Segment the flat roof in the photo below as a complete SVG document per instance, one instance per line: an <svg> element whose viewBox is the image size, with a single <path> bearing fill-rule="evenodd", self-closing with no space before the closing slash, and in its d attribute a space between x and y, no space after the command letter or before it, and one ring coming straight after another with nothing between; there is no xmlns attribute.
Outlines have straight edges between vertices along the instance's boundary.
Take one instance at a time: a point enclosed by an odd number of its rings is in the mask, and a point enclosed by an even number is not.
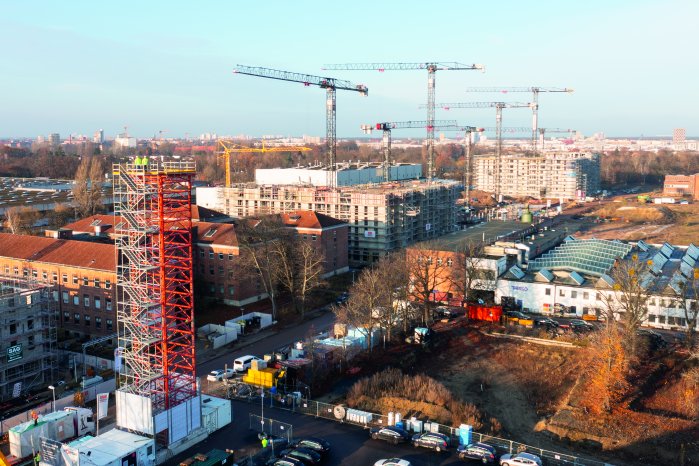
<svg viewBox="0 0 699 466"><path fill-rule="evenodd" d="M117 429L113 429L104 433L97 437L87 437L73 441L68 445L89 458L89 463L96 466L105 465L113 462L115 458L121 458L137 450L144 445L153 444L153 439Z"/></svg>
<svg viewBox="0 0 699 466"><path fill-rule="evenodd" d="M430 241L436 246L435 249L455 252L464 241L482 241L484 237L487 243L491 243L497 240L503 239L510 234L520 234L532 227L532 224L515 221L491 221L471 226L464 230L460 230L445 235Z"/></svg>

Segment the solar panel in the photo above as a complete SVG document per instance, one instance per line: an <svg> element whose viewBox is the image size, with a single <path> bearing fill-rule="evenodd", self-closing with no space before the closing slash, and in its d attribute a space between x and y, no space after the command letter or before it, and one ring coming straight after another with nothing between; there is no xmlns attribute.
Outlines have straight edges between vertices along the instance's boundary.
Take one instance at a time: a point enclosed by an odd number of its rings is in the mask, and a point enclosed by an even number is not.
<svg viewBox="0 0 699 466"><path fill-rule="evenodd" d="M555 277L553 273L547 269L543 268L537 272L537 276L542 278L548 282L552 282L553 281Z"/></svg>
<svg viewBox="0 0 699 466"><path fill-rule="evenodd" d="M610 287L610 288L614 286L615 280L607 274L603 273L600 277L598 283L599 284L600 280L604 284Z"/></svg>
<svg viewBox="0 0 699 466"><path fill-rule="evenodd" d="M686 283L686 279L680 274L675 273L673 276L668 286L677 294L684 294L684 284Z"/></svg>
<svg viewBox="0 0 699 466"><path fill-rule="evenodd" d="M695 261L699 259L699 248L692 243L690 243L685 254L695 260Z"/></svg>
<svg viewBox="0 0 699 466"><path fill-rule="evenodd" d="M665 257L670 258L674 250L674 247L669 244L670 243L664 243L660 250L660 251Z"/></svg>
<svg viewBox="0 0 699 466"><path fill-rule="evenodd" d="M643 240L639 240L637 243L638 248L642 251L646 253L649 249L649 247Z"/></svg>
<svg viewBox="0 0 699 466"><path fill-rule="evenodd" d="M583 284L585 280L578 272L574 271L570 273L570 277L578 286Z"/></svg>

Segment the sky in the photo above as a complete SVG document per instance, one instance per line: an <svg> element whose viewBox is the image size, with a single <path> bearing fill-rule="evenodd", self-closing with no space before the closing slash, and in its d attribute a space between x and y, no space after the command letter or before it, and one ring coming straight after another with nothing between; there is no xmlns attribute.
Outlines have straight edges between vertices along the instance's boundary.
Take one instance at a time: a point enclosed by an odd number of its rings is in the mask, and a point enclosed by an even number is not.
<svg viewBox="0 0 699 466"><path fill-rule="evenodd" d="M322 71L322 64L365 62L453 62L485 64L485 71L437 71L436 102L508 101L529 102L530 93L501 94L465 92L467 87L567 87L576 90L571 94L540 94L539 127L576 129L586 135L601 132L608 136L670 136L674 127L686 127L688 136L699 136L699 104L696 23L699 18L699 3L694 0L466 1L379 1L325 2L298 0L230 1L22 1L0 0L0 137L34 137L51 133L89 135L102 127L108 136L121 132L126 125L131 136L150 137L162 130L164 137L194 136L202 133L293 136L325 134L325 91L313 86L232 74L238 64L346 79L369 87L369 96L337 91L337 137L361 137L360 124L426 119L427 71ZM494 109L437 109L436 119L456 119L460 125L487 127L496 125ZM527 109L504 109L503 126L530 126L531 111ZM424 135L424 130L405 130L393 137Z"/></svg>

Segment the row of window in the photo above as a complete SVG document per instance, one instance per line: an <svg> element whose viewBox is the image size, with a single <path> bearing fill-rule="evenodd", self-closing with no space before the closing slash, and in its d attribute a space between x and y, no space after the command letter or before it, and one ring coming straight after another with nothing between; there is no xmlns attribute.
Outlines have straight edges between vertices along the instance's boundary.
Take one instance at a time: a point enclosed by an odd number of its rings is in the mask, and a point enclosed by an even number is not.
<svg viewBox="0 0 699 466"><path fill-rule="evenodd" d="M90 315L86 314L81 316L81 313L74 313L72 323L79 325L82 321L85 327L90 327L91 325L92 319ZM102 328L102 317L94 317L94 324L95 328ZM113 320L109 318L105 319L106 326L106 330L113 330ZM63 312L63 323L65 324L71 322L70 316L70 312Z"/></svg>
<svg viewBox="0 0 699 466"><path fill-rule="evenodd" d="M76 275L72 275L72 283L75 285L82 284L82 286L90 286L91 281L93 286L97 288L102 288L102 282L98 277L91 280L87 277L83 277L81 278ZM36 269L27 269L23 268L22 273L23 277L28 278L30 274L33 278L38 279L39 277L39 271ZM49 282L49 273L46 271L41 271L41 277L44 282ZM58 284L58 272L51 272L51 281ZM104 289L111 289L112 285L111 280L105 280L104 285ZM69 282L68 274L63 273L61 278L62 282L66 284ZM18 266L14 266L11 272L18 276L20 272ZM6 265L4 271L6 275L10 275L10 266Z"/></svg>
<svg viewBox="0 0 699 466"><path fill-rule="evenodd" d="M224 260L224 253L220 252L216 254L213 250L209 250L208 255L209 259L214 259L217 255L219 260ZM205 250L201 249L200 250L200 258L205 258L206 254ZM227 257L229 261L232 261L234 257L234 254L228 252Z"/></svg>
<svg viewBox="0 0 699 466"><path fill-rule="evenodd" d="M651 297L648 301L648 305L655 306L659 306L663 308L678 308L678 304L677 300L670 298L659 298ZM578 297L578 290L570 290L570 298L575 299ZM589 300L589 292L585 291L581 293L584 300ZM598 292L597 291L595 300L602 301L603 299L602 293ZM566 297L566 290L562 289L559 289L559 297ZM551 296L552 288L545 288L545 296ZM697 303L696 301L690 301L690 309L696 309ZM607 299L612 299L611 293Z"/></svg>
<svg viewBox="0 0 699 466"><path fill-rule="evenodd" d="M101 297L97 296L92 297L89 295L83 294L82 300L84 308L90 308L92 304L96 310L102 309L102 301ZM62 302L65 304L69 304L71 300L71 294L67 291L62 291ZM80 297L77 293L72 296L72 301L73 305L78 306L81 304ZM105 299L105 311L112 311L112 299Z"/></svg>

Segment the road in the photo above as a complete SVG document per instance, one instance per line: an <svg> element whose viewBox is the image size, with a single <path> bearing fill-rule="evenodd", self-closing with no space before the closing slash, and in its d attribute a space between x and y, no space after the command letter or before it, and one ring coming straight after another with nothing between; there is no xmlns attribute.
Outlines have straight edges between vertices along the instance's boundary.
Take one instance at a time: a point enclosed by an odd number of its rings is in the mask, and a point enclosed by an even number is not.
<svg viewBox="0 0 699 466"><path fill-rule="evenodd" d="M443 452L439 454L423 448L416 448L405 444L395 446L383 441L370 439L368 431L360 427L328 420L267 407L264 410L265 419L271 418L275 420L292 424L294 437L315 436L323 438L331 443L331 454L323 466L352 465L373 465L377 460L394 457L400 457L408 460L415 466L431 466L461 463L454 452ZM233 401L233 423L212 434L208 439L164 464L169 465L177 465L184 459L200 452L204 453L214 448L224 449L228 448L236 450L236 459L253 453L261 447L255 433L249 430L249 414L260 415L260 405L256 403L249 404L244 402Z"/></svg>
<svg viewBox="0 0 699 466"><path fill-rule="evenodd" d="M203 376L213 370L219 369L223 369L226 364L231 368L235 359L241 356L249 354L255 355L261 357L265 354L292 343L307 336L309 329L313 326L315 330L319 332L329 328L334 323L334 316L331 312L327 312L322 315L304 322L302 324L281 330L275 334L269 336L248 346L241 349L233 349L230 353L217 357L217 358L197 365L197 375Z"/></svg>

